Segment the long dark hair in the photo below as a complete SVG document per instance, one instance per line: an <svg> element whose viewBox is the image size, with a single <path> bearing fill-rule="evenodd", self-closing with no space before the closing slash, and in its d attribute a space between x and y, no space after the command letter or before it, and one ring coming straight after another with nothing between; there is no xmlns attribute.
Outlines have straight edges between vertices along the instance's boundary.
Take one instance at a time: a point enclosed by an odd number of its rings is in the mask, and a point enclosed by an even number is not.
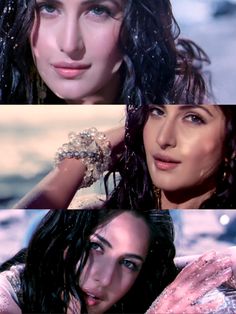
<svg viewBox="0 0 236 314"><path fill-rule="evenodd" d="M55 211L50 211L40 224L24 254L21 252L12 260L5 263L0 269L1 272L12 264L19 263L20 259L25 264L25 268L21 275L21 279L23 290L23 297L20 305L23 313L65 313L71 297L72 296L81 301L82 309L81 313L85 313L86 309L78 285L78 279L85 264L89 249L89 236L95 231L97 227L105 224L124 210L101 210ZM138 278L129 292L109 310L109 313L144 313L157 296L176 276L176 269L173 260L175 254L175 250L173 242L173 224L168 211L147 210L149 211L132 211L133 214L144 219L149 227L151 236L150 239L149 252ZM79 269L77 270L78 260L81 260Z"/></svg>
<svg viewBox="0 0 236 314"><path fill-rule="evenodd" d="M109 197L107 203L107 207L122 208L155 208L157 204L152 182L147 166L143 140L143 129L149 114L149 106L141 106L138 110L128 109L126 128L125 151L122 157L115 163L111 172L106 175L105 180L105 185L108 186L108 177L112 174L119 172L119 182ZM201 204L201 208L236 208L236 199L234 194L236 189L236 158L235 154L236 150L236 106L226 105L218 106L222 111L226 120L226 135L224 145L224 157L218 170L217 175L217 183L215 193L207 200Z"/></svg>
<svg viewBox="0 0 236 314"><path fill-rule="evenodd" d="M141 104L160 103L203 103L207 96L207 80L204 76L202 70L204 63L209 63L209 59L202 49L189 40L179 39L179 28L173 16L170 0L126 0L124 11L124 17L120 32L119 47L124 56L124 60L121 70L121 78L122 84L118 102L137 106ZM36 7L35 0L2 0L0 6L0 103L38 103L38 95L36 83L37 71L34 64L29 42L29 38L34 19ZM44 103L64 103L48 89L47 96Z"/></svg>

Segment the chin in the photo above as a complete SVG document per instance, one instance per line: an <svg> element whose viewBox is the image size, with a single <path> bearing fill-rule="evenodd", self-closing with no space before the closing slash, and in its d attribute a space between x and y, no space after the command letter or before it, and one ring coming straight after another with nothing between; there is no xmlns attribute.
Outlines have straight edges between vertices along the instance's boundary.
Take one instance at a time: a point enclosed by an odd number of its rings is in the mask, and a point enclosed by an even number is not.
<svg viewBox="0 0 236 314"><path fill-rule="evenodd" d="M182 188L178 185L173 184L173 181L164 182L159 180L153 180L153 184L160 189L167 192L174 192L178 190L179 189L180 189Z"/></svg>
<svg viewBox="0 0 236 314"><path fill-rule="evenodd" d="M68 102L73 103L78 103L82 98L86 97L89 91L87 89L81 88L81 84L78 84L78 82L66 81L63 82L58 83L60 84L56 84L55 85L56 81L53 86L53 84L47 84L48 86L55 95L61 99L68 100Z"/></svg>
<svg viewBox="0 0 236 314"><path fill-rule="evenodd" d="M86 96L82 95L73 95L73 94L68 92L64 92L64 93L60 91L61 92L54 92L58 98L59 96L59 98L64 100L69 104L77 104L81 103L81 100Z"/></svg>

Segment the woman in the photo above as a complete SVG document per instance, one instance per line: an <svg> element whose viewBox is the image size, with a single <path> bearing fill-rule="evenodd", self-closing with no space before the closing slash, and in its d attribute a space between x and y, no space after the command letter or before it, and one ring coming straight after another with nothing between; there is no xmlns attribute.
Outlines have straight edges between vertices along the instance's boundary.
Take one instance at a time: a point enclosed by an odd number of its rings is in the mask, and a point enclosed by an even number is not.
<svg viewBox="0 0 236 314"><path fill-rule="evenodd" d="M135 111L130 111L128 115L126 141L125 167L119 167L122 178L109 203L109 206L127 206L143 208L183 208L236 208L234 193L236 186L236 161L235 157L236 147L236 106L230 106L207 105L195 106L179 105L173 106L144 106Z"/></svg>
<svg viewBox="0 0 236 314"><path fill-rule="evenodd" d="M114 1L108 0L89 2L85 4L82 0L74 0L56 2L37 0L24 1L2 0L0 6L0 103L75 103L79 104L88 103L122 103L138 105L148 103L203 103L207 96L207 87L201 72L202 64L209 61L204 52L191 41L180 39L176 40L179 34L179 28L173 16L170 2L165 0L158 1L152 0L118 0Z"/></svg>
<svg viewBox="0 0 236 314"><path fill-rule="evenodd" d="M94 170L98 164L98 173L102 174L104 165L111 170L105 177L105 181L107 189L107 200L105 206L109 208L218 208L236 208L236 202L234 197L236 172L235 168L236 132L235 127L236 115L235 106L201 105L202 106L173 105L157 106L152 105L128 110L125 143L125 149L122 145L124 136L123 128L112 130L106 133L106 139L100 148L106 149L107 141L111 147L113 163L109 165L102 160L99 143L95 151L92 144L92 151L98 155L96 161L88 161L86 166L86 160L74 158L68 158L62 146L59 151L57 159L57 166L48 176L17 204L15 208L67 208L76 192L84 183L83 178L97 178L92 172L86 171L86 167ZM119 178L115 179L115 190L108 189L107 177L119 173ZM78 145L77 150L85 153L89 151L89 146ZM74 208L81 208L80 200L75 199L70 207ZM97 136L90 129L86 143L89 143L89 136ZM109 152L103 155L110 157Z"/></svg>
<svg viewBox="0 0 236 314"><path fill-rule="evenodd" d="M98 210L84 211L52 211L48 213L31 240L25 256L25 267L21 276L22 284L22 300L18 300L20 309L24 312L49 313L65 313L69 306L75 305L78 309L72 313L80 313L79 308L84 312L86 306L88 313L102 313L106 311L116 302L116 306L108 312L144 312L153 299L175 276L175 267L173 263L174 252L172 224L167 212L161 214L155 211L141 212L136 211ZM126 294L126 298L119 302L119 300ZM139 299L133 304L134 297ZM138 237L141 231L143 238ZM149 274L150 269L156 270ZM132 290L128 291L133 284ZM8 267L3 265L2 269ZM142 302L140 299L142 293ZM122 237L118 236L122 233Z"/></svg>
<svg viewBox="0 0 236 314"><path fill-rule="evenodd" d="M172 224L167 212L150 211L116 210L87 210L85 211L51 211L42 222L33 236L28 248L20 252L12 259L1 266L0 285L0 307L1 313L79 313L131 313L144 313L155 298L176 277L176 269L173 262L174 252ZM212 301L201 304L196 301L212 289L229 280L232 275L232 263L229 257L225 255L218 255L214 252L210 252L201 257L195 262L187 266L173 282L154 303L146 313L170 313L177 306L179 312L194 313L210 312L218 307L220 302ZM176 285L182 289L188 289L188 298L174 289Z"/></svg>

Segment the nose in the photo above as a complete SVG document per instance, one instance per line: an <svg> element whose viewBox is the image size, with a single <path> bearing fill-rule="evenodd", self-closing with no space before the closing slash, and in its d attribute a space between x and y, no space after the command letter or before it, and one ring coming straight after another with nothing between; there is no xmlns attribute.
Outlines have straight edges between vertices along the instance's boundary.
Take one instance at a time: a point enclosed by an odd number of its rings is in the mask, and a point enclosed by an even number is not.
<svg viewBox="0 0 236 314"><path fill-rule="evenodd" d="M170 119L166 118L161 122L161 124L157 132L156 141L163 150L167 149L169 147L175 147L177 143L176 131L178 131L175 128L174 121Z"/></svg>
<svg viewBox="0 0 236 314"><path fill-rule="evenodd" d="M116 265L114 262L110 261L109 262L109 263L104 264L99 267L97 267L94 273L94 280L98 282L100 287L106 287L110 286L113 282L115 277L116 269Z"/></svg>
<svg viewBox="0 0 236 314"><path fill-rule="evenodd" d="M79 22L77 18L69 17L65 18L65 19L63 28L60 33L58 37L60 50L66 54L72 59L77 59L81 58L85 51L85 47L83 37L82 31L80 28Z"/></svg>

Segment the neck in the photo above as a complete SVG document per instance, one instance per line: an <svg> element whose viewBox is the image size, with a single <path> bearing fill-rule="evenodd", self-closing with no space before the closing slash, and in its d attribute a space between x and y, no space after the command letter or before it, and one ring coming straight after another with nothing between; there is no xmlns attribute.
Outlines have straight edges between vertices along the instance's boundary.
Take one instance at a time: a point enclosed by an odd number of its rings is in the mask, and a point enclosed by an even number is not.
<svg viewBox="0 0 236 314"><path fill-rule="evenodd" d="M77 100L66 100L66 103L71 104L112 104L117 103L117 99L119 94L120 88L120 76L118 72L116 75L114 75L107 85L107 86L99 90L95 93Z"/></svg>
<svg viewBox="0 0 236 314"><path fill-rule="evenodd" d="M215 191L215 187L196 195L197 194L194 194L190 191L180 191L170 192L162 191L161 194L161 204L163 209L199 209L202 203L209 198L210 198Z"/></svg>

